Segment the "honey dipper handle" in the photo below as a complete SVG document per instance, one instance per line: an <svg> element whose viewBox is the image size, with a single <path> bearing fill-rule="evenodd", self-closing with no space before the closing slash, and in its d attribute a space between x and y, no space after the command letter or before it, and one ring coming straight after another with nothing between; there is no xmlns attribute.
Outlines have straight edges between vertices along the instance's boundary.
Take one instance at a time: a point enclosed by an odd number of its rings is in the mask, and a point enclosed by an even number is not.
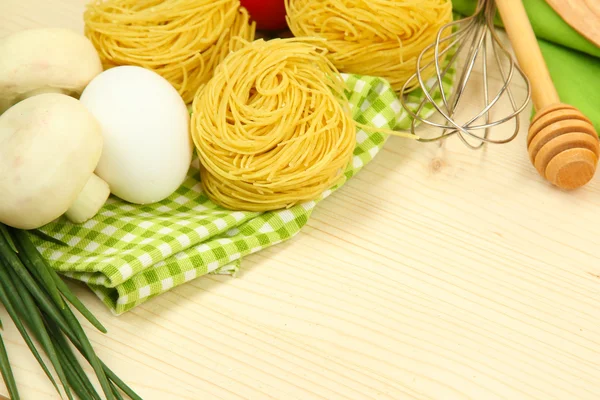
<svg viewBox="0 0 600 400"><path fill-rule="evenodd" d="M497 7L517 58L519 65L523 70L531 83L532 93L532 99L536 110L540 109L560 101L558 94L555 88L538 44L534 33L524 7L521 0L496 0Z"/></svg>

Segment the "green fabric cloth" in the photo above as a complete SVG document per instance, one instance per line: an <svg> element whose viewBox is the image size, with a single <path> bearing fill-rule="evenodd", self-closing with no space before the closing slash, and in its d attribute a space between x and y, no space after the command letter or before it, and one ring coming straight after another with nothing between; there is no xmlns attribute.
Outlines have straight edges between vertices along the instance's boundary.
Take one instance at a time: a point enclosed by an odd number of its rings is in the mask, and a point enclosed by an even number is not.
<svg viewBox="0 0 600 400"><path fill-rule="evenodd" d="M81 225L73 224L62 218L43 227L41 231L65 244L63 245L35 238L37 247L55 269L68 276L87 283L109 308L117 315L125 312L144 302L181 284L208 273L235 273L239 268L242 257L291 238L306 224L315 206L359 171L376 156L388 138L380 133L358 130L353 160L346 170L344 181L322 195L321 199L276 212L234 212L218 207L201 192L197 158L193 163L185 183L169 198L156 204L140 206L130 204L111 196L96 217ZM343 75L348 87L346 93L352 107L354 119L360 123L380 128L409 129L411 120L393 90L386 81L378 78ZM407 101L411 104L418 103L422 94L418 89L409 95ZM449 92L454 74L453 70L444 82L444 91ZM431 104L420 113L427 116L433 110ZM438 92L436 101L441 100Z"/></svg>
<svg viewBox="0 0 600 400"><path fill-rule="evenodd" d="M568 24L543 0L522 0L554 83L562 102L575 106L592 120L597 131L600 135L600 48L583 37ZM475 9L476 0L452 0L455 12L465 15L471 15ZM501 20L497 18L497 25L502 26Z"/></svg>

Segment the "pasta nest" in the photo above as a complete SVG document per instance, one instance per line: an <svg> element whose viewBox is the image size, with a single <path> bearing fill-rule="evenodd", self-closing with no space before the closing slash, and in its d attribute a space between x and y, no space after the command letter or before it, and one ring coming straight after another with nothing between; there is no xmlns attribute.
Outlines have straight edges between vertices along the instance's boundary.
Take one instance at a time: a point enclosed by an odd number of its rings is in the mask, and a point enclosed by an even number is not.
<svg viewBox="0 0 600 400"><path fill-rule="evenodd" d="M438 31L452 20L452 4L450 0L285 0L289 27L293 34L300 37L308 36L324 38L329 58L339 71L348 73L381 77L389 81L393 89L398 92L416 70L417 59L422 51L435 41ZM430 51L425 54L421 64L425 65L432 61L434 53ZM430 67L423 73L425 80L434 73L434 67ZM408 88L409 92L418 86L418 80Z"/></svg>
<svg viewBox="0 0 600 400"><path fill-rule="evenodd" d="M237 50L239 43L234 37L240 37L252 41L255 33L255 24L251 22L248 13L237 0L96 0L88 4L84 14L85 34L91 40L98 52L105 68L123 65L134 65L146 68L154 71L169 81L178 91L186 103L191 102L199 86L210 79L216 66L232 51Z"/></svg>
<svg viewBox="0 0 600 400"><path fill-rule="evenodd" d="M225 208L252 211L265 211L289 207L304 201L314 200L343 177L344 171L351 159L356 139L356 129L344 91L344 80L325 56L326 51L317 42L292 39L257 40L229 55L217 68L212 79L198 91L193 103L191 130L201 164L201 180L204 191L211 200Z"/></svg>

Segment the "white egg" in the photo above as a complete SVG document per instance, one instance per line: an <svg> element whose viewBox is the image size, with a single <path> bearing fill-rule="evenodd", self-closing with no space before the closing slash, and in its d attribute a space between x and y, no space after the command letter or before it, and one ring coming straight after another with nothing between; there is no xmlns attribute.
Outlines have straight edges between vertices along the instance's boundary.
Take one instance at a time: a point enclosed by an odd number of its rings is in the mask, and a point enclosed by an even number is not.
<svg viewBox="0 0 600 400"><path fill-rule="evenodd" d="M178 93L168 81L153 71L134 66L120 66L106 70L92 80L82 93L80 100L97 119L101 123L104 140L103 152L95 173L108 183L113 194L126 201L137 204L147 204L161 201L173 193L183 182L190 166L193 150L193 144L189 131L190 118L186 105Z"/></svg>

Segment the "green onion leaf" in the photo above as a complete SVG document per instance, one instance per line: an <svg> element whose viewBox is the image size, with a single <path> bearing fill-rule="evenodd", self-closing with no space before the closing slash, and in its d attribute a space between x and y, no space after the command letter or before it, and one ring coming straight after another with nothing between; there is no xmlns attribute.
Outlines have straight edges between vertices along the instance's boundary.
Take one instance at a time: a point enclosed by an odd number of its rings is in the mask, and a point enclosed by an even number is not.
<svg viewBox="0 0 600 400"><path fill-rule="evenodd" d="M38 305L52 318L69 337L71 340L76 339L81 345L84 354L94 369L108 400L114 400L108 381L89 342L77 320L68 307L62 310L64 314L61 314L57 307L50 300L43 291L36 285L35 281L31 276L15 254L6 252L7 246L5 241L0 240L0 254L6 253L9 264L19 277L26 288L37 301Z"/></svg>
<svg viewBox="0 0 600 400"><path fill-rule="evenodd" d="M14 271L10 269L2 270L0 273L0 278L5 279L6 270L10 276L9 279L21 301L20 303L14 304L19 311L22 317L28 324L35 337L42 346L46 354L50 360L60 380L69 399L72 399L67 380L58 357L57 352L46 329L40 312L30 294ZM61 392L56 388L59 393Z"/></svg>
<svg viewBox="0 0 600 400"><path fill-rule="evenodd" d="M83 329L73 313L68 306L63 310L63 316L79 341L82 350L88 361L92 367L107 399L108 400L115 400L114 396L104 370L87 337Z"/></svg>
<svg viewBox="0 0 600 400"><path fill-rule="evenodd" d="M23 232L17 235L17 239L19 243L23 248L28 250L26 256L33 262L35 259L36 265L40 265L40 270L44 269L52 279L53 283L67 300L96 328L103 333L107 333L106 329L71 291L67 285L53 268L46 261L39 252L33 243L26 234Z"/></svg>
<svg viewBox="0 0 600 400"><path fill-rule="evenodd" d="M34 356L57 390L59 390L55 380L45 364L18 315L13 305L15 302L19 307L21 300L18 294L14 291L14 287L11 288L11 280L2 262L0 262L0 301L4 306L9 315Z"/></svg>
<svg viewBox="0 0 600 400"><path fill-rule="evenodd" d="M133 400L143 400L121 380L97 357L81 325L64 299L68 301L99 330L105 333L106 329L100 323L69 289L67 285L45 260L25 232L14 230L16 244L13 240L10 230L0 223L0 299L33 354L56 389L60 393L57 384L32 341L23 323L25 321L53 364L69 398L72 398L70 387L82 399L101 400L98 394L71 349L63 334L68 338L90 364L94 370L107 400L121 400L123 397L119 389ZM0 368L8 388L10 384L11 371L4 344L0 342ZM14 384L14 392L9 391L14 400L19 398Z"/></svg>
<svg viewBox="0 0 600 400"><path fill-rule="evenodd" d="M18 251L7 227L5 225L1 224L0 225L0 232L7 242L10 248L16 253L18 253Z"/></svg>
<svg viewBox="0 0 600 400"><path fill-rule="evenodd" d="M14 270L24 285L35 300L39 308L53 318L63 330L70 330L64 318L57 307L50 299L43 289L38 286L34 278L30 275L29 271L25 268L16 254L9 250L9 248L5 240L4 241L0 234L0 254L4 255L6 265Z"/></svg>
<svg viewBox="0 0 600 400"><path fill-rule="evenodd" d="M79 376L74 370L72 365L66 359L62 350L63 349L58 348L58 356L63 367L66 372L67 377L69 384L73 391L77 395L79 399L90 399L90 393L86 389L81 381Z"/></svg>
<svg viewBox="0 0 600 400"><path fill-rule="evenodd" d="M64 242L45 233L38 229L35 229L27 231L34 235L39 237L44 240L47 241L63 246L68 246L68 244Z"/></svg>
<svg viewBox="0 0 600 400"><path fill-rule="evenodd" d="M120 392L119 391L118 387L116 387L114 383L111 380L110 384L114 394L117 400L124 400Z"/></svg>
<svg viewBox="0 0 600 400"><path fill-rule="evenodd" d="M54 284L62 294L87 320L102 333L107 333L106 329L85 306L72 292L67 285L58 274L47 262L39 252L33 243L26 234L23 232L17 236L19 243L28 250L26 255L31 261L35 260L36 264L47 271L48 275L52 278Z"/></svg>
<svg viewBox="0 0 600 400"><path fill-rule="evenodd" d="M83 315L93 326L101 332L105 334L107 333L107 329L103 326L89 310L72 292L67 285L55 271L49 267L47 267L51 269L51 275L55 281L58 288L66 299Z"/></svg>
<svg viewBox="0 0 600 400"><path fill-rule="evenodd" d="M19 255L24 265L29 269L31 273L39 278L50 296L59 307L64 309L65 305L63 299L58 289L54 280L50 274L41 256L34 245L29 239L25 231L17 230L13 230L17 243L17 247L20 251Z"/></svg>
<svg viewBox="0 0 600 400"><path fill-rule="evenodd" d="M100 363L107 377L119 387L130 399L135 400L144 400L138 395L126 384L104 363L100 359ZM83 348L78 339L72 332L68 326L66 330L62 327L61 328L65 334L81 354L89 361L88 355L84 352Z"/></svg>
<svg viewBox="0 0 600 400"><path fill-rule="evenodd" d="M144 400L138 395L127 385L111 370L102 362L101 362L104 369L106 373L110 380L116 384L130 399L135 400Z"/></svg>
<svg viewBox="0 0 600 400"><path fill-rule="evenodd" d="M16 400L20 399L16 383L10 364L7 352L1 334L0 335L0 370L11 399Z"/></svg>
<svg viewBox="0 0 600 400"><path fill-rule="evenodd" d="M101 400L101 399L85 372L79 363L62 333L57 325L49 319L46 319L45 322L57 348L63 364L68 372L69 380L77 383L71 385L77 394L82 399L88 399ZM83 397L80 392L86 392Z"/></svg>

